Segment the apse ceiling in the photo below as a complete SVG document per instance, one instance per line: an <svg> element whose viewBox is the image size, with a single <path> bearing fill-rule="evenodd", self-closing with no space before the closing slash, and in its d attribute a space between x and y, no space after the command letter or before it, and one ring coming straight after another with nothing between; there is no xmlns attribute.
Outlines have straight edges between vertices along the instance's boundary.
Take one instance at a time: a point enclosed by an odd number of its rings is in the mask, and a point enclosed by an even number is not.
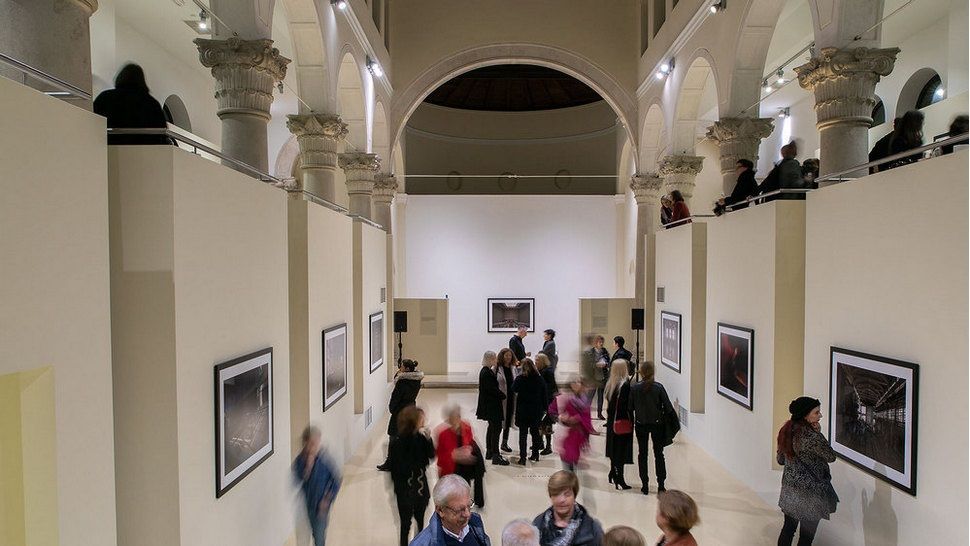
<svg viewBox="0 0 970 546"><path fill-rule="evenodd" d="M566 74L546 67L527 65L497 65L476 69L459 75L438 87L425 99L426 103L457 109L492 111L528 111L547 110L580 106L602 100L598 93L582 82Z"/></svg>

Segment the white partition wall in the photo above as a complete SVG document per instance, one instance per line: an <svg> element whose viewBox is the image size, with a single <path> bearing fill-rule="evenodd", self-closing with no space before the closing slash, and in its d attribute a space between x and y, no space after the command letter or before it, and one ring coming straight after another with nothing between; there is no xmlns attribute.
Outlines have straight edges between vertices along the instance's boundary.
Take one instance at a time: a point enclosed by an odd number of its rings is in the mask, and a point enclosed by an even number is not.
<svg viewBox="0 0 970 546"><path fill-rule="evenodd" d="M285 192L173 147L116 146L109 150L114 405L118 493L119 543L151 546L229 544L261 546L284 544L293 534L292 492L287 478L290 466L289 337L287 314L287 214ZM214 365L269 347L273 347L273 454L220 497L216 498Z"/></svg>
<svg viewBox="0 0 970 546"><path fill-rule="evenodd" d="M105 126L103 118L4 78L0 82L0 280L0 447L0 544L115 545L116 541L114 443L112 431L110 294L108 278L108 206Z"/></svg>
<svg viewBox="0 0 970 546"><path fill-rule="evenodd" d="M404 357L419 361L419 370L432 375L448 375L448 299L405 299L399 298L394 300L395 311L403 311L407 313L408 331L401 335ZM395 334L392 354L396 354L397 337Z"/></svg>
<svg viewBox="0 0 970 546"><path fill-rule="evenodd" d="M388 353L386 330L393 327L393 317L388 316L388 307L381 297L386 285L386 231L355 218L352 228L353 254L353 321L357 329L353 338L354 348L353 372L355 379L353 394L355 420L354 441L355 445L363 440L365 431L387 414L386 406L390 387L386 367L392 365L393 353ZM382 313L382 333L371 342L371 316ZM377 368L372 369L372 361L378 354L378 350L382 361Z"/></svg>
<svg viewBox="0 0 970 546"><path fill-rule="evenodd" d="M823 401L823 414L829 403L829 354L831 345L918 364L920 368L917 409L916 496L908 494L842 461L832 465L834 485L842 501L831 522L821 525L819 541L834 544L967 544L968 430L964 407L967 396L968 212L967 151L889 171L809 194L807 202L805 392ZM825 435L832 435L827 415L822 422Z"/></svg>

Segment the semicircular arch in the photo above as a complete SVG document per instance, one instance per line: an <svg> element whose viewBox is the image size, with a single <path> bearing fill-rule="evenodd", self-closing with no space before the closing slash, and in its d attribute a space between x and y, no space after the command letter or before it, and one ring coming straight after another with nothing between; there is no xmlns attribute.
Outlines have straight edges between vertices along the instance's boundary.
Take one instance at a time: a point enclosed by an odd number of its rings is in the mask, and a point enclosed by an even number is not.
<svg viewBox="0 0 970 546"><path fill-rule="evenodd" d="M680 81L675 100L671 137L671 148L673 152L694 155L694 149L698 140L702 139L707 127L719 118L717 79L709 56L704 52L696 53Z"/></svg>
<svg viewBox="0 0 970 546"><path fill-rule="evenodd" d="M337 111L343 122L347 124L348 130L346 141L351 149L362 152L367 150L366 99L361 65L351 51L346 51L341 58L337 81Z"/></svg>

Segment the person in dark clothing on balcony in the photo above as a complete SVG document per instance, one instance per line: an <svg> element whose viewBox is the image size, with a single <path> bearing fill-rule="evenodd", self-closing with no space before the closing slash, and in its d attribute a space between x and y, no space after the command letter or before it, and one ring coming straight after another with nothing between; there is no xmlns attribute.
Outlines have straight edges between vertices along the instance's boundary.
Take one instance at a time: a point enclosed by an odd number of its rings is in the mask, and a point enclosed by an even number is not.
<svg viewBox="0 0 970 546"><path fill-rule="evenodd" d="M137 64L129 63L122 68L115 79L115 88L104 91L98 95L93 104L93 112L107 118L107 128L147 128L166 129L168 121L159 102L150 95L143 69ZM172 140L164 135L108 135L108 145L172 145Z"/></svg>
<svg viewBox="0 0 970 546"><path fill-rule="evenodd" d="M802 179L801 166L796 158L798 153L797 146L794 141L781 147L782 159L770 172L758 188L758 194L763 195L777 190L800 189L804 187ZM791 194L766 197L765 202L777 199L799 199L804 196Z"/></svg>
<svg viewBox="0 0 970 546"><path fill-rule="evenodd" d="M748 207L747 203L739 205L738 204L758 194L758 186L755 176L754 166L753 162L747 159L739 159L736 163L736 171L738 175L737 181L732 193L728 196L718 201L714 209L714 213L719 216L725 213L727 206L736 205L732 210L738 210Z"/></svg>

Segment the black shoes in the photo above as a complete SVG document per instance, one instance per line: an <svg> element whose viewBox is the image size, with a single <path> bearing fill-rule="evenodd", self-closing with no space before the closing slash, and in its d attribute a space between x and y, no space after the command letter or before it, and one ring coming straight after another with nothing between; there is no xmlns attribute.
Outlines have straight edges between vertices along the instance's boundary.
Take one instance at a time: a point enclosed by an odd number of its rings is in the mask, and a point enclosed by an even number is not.
<svg viewBox="0 0 970 546"><path fill-rule="evenodd" d="M385 472L389 472L391 469L389 463L385 461L385 462L381 464L376 467L379 471Z"/></svg>
<svg viewBox="0 0 970 546"><path fill-rule="evenodd" d="M649 495L649 490L648 486L642 486L640 490L643 495Z"/></svg>
<svg viewBox="0 0 970 546"><path fill-rule="evenodd" d="M529 459L530 460L534 462L539 462L540 458L539 452L535 450L535 453L534 451Z"/></svg>
<svg viewBox="0 0 970 546"><path fill-rule="evenodd" d="M540 454L541 455L549 455L553 453L551 447L547 447L541 451Z"/></svg>
<svg viewBox="0 0 970 546"><path fill-rule="evenodd" d="M501 449L502 452L510 453L514 451L506 444L508 443L503 443L500 449Z"/></svg>
<svg viewBox="0 0 970 546"><path fill-rule="evenodd" d="M503 466L507 466L511 464L510 463L509 460L500 456L495 456L491 461L493 465Z"/></svg>
<svg viewBox="0 0 970 546"><path fill-rule="evenodd" d="M518 465L526 466L526 458L522 457L520 457L517 462Z"/></svg>
<svg viewBox="0 0 970 546"><path fill-rule="evenodd" d="M617 490L627 490L632 489L632 486L628 486L630 485L618 481L614 483L616 491Z"/></svg>
<svg viewBox="0 0 970 546"><path fill-rule="evenodd" d="M666 489L663 481L659 481L658 484L658 492L662 492L666 491Z"/></svg>

